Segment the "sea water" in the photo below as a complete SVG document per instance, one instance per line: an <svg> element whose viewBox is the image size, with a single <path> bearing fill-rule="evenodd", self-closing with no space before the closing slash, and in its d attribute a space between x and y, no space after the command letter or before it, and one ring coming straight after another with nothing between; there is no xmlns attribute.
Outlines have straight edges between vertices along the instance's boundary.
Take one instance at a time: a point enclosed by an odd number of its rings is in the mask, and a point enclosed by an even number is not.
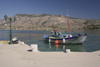
<svg viewBox="0 0 100 67"><path fill-rule="evenodd" d="M73 35L77 35L78 33L83 34L87 33L87 37L86 41L82 44L53 44L44 42L43 36L44 34L48 34L49 36L50 31L38 30L12 30L12 37L17 37L18 39L19 40L24 42L29 45L34 44L38 44L38 49L41 51L65 51L66 49L70 49L71 51L84 52L91 52L100 50L100 31L98 30L76 30L70 33ZM1 37L0 35L0 40L9 40L10 31L8 30L0 30L0 33ZM64 33L67 33L63 31L61 31Z"/></svg>

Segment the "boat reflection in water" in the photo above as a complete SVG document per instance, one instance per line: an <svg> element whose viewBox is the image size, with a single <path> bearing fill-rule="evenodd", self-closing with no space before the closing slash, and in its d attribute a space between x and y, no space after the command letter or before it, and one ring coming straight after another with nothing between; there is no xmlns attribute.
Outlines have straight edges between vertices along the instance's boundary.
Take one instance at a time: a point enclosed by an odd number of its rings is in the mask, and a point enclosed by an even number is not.
<svg viewBox="0 0 100 67"><path fill-rule="evenodd" d="M52 43L47 43L45 44L46 46L47 49L48 47L47 51L66 51L64 50L69 49L73 52L85 52L84 46L81 44L64 44ZM48 46L47 47L47 45L48 45Z"/></svg>

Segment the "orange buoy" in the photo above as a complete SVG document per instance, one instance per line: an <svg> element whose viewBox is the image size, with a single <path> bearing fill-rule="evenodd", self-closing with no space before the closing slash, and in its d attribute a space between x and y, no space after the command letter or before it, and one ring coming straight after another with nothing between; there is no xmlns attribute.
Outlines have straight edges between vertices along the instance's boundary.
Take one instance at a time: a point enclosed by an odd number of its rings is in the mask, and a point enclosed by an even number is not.
<svg viewBox="0 0 100 67"><path fill-rule="evenodd" d="M56 39L55 44L58 44L58 40L57 41Z"/></svg>
<svg viewBox="0 0 100 67"><path fill-rule="evenodd" d="M55 47L59 47L60 46L56 43L55 42Z"/></svg>

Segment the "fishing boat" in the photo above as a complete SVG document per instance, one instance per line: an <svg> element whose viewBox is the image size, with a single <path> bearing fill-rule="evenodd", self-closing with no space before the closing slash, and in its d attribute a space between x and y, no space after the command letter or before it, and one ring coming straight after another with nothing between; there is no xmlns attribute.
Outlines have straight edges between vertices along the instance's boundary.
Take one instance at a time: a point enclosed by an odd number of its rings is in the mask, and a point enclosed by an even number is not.
<svg viewBox="0 0 100 67"><path fill-rule="evenodd" d="M75 36L72 36L70 33L69 20L68 12L67 10L67 15L68 29L68 34L63 34L57 30L52 31L50 35L44 35L44 38L46 42L53 43L60 43L58 44L65 43L81 43L81 44L86 40L87 36L86 32L84 35L79 34Z"/></svg>
<svg viewBox="0 0 100 67"><path fill-rule="evenodd" d="M45 42L54 43L60 43L58 44L66 43L71 44L72 43L76 43L80 44L84 42L86 40L87 36L86 32L84 35L79 34L75 36L72 36L71 33L69 37L69 34L61 34L61 32L57 31L55 31L55 30L51 32L51 35L44 35Z"/></svg>

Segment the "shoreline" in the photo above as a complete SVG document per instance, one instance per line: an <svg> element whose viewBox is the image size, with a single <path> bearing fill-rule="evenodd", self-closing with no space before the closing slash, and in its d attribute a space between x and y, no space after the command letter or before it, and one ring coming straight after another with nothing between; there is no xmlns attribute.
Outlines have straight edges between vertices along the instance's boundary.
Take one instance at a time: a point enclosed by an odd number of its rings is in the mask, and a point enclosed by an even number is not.
<svg viewBox="0 0 100 67"><path fill-rule="evenodd" d="M6 45L0 44L0 66L3 67L100 67L100 49L99 51L91 52L72 52L68 53L60 52L39 52L41 51L37 52L33 52L27 51L31 49L31 47L27 45L23 44L24 45L13 44L15 45Z"/></svg>
<svg viewBox="0 0 100 67"><path fill-rule="evenodd" d="M45 31L56 30L58 30L56 29L47 29L49 30L45 29L11 29L14 30L38 30L39 32L39 30L43 31L41 30ZM75 30L100 30L100 29L72 29ZM11 30L9 29L0 29L1 30ZM66 31L68 29L63 29L64 30ZM62 29L57 29L60 30L62 30Z"/></svg>

